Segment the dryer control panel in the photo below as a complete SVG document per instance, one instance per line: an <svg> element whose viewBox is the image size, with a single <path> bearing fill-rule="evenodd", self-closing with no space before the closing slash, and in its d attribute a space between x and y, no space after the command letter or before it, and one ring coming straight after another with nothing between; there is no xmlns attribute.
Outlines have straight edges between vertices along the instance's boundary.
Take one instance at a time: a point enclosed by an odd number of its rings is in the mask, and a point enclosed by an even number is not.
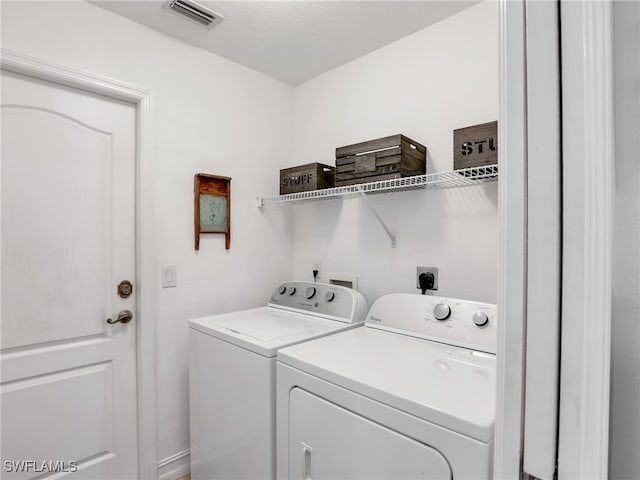
<svg viewBox="0 0 640 480"><path fill-rule="evenodd" d="M496 353L497 333L497 309L495 305L458 299L410 294L392 294L383 296L374 303L369 312L366 319L367 326L435 341L490 353Z"/></svg>
<svg viewBox="0 0 640 480"><path fill-rule="evenodd" d="M269 302L270 307L302 312L347 323L363 323L367 309L365 300L359 292L342 286L308 282L286 282L276 288Z"/></svg>

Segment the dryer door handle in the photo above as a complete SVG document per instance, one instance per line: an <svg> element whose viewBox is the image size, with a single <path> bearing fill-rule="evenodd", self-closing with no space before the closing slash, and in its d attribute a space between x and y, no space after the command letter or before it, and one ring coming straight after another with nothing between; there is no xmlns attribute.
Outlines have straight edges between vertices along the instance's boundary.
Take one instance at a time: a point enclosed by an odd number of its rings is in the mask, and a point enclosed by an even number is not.
<svg viewBox="0 0 640 480"><path fill-rule="evenodd" d="M303 473L303 480L312 480L311 473L311 460L312 448L308 445L302 442L302 449L304 458L303 459L304 470Z"/></svg>

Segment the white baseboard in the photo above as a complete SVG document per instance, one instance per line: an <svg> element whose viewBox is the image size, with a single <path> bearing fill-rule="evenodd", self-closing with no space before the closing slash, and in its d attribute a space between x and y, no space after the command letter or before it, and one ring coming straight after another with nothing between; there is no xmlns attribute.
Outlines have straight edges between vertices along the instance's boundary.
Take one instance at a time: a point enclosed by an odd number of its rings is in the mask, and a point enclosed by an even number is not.
<svg viewBox="0 0 640 480"><path fill-rule="evenodd" d="M158 480L176 480L181 477L190 473L190 449L185 450L177 453L164 459L159 461L157 465L157 476Z"/></svg>

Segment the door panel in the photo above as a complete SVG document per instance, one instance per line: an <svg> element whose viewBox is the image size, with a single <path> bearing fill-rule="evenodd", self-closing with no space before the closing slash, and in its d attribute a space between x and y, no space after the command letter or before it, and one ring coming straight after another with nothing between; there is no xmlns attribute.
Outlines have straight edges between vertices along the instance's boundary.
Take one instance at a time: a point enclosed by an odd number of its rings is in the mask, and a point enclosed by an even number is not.
<svg viewBox="0 0 640 480"><path fill-rule="evenodd" d="M290 393L289 430L289 479L315 479L452 479L452 473L447 460L435 449L358 415L299 388L293 388Z"/></svg>
<svg viewBox="0 0 640 480"><path fill-rule="evenodd" d="M95 413L110 411L109 404L113 403L112 392L107 386L112 383L112 362L104 362L96 365L84 366L73 369L21 380L2 387L3 410L12 413L3 417L3 429L14 432L22 430L39 432L37 436L25 435L15 436L3 445L3 459L15 459L62 460L85 459L110 455L114 447L112 427L112 419ZM20 478L31 478L26 471ZM65 442L59 442L58 438L65 438ZM84 392L81 396L74 392ZM44 403L41 399L47 399Z"/></svg>
<svg viewBox="0 0 640 480"><path fill-rule="evenodd" d="M3 220L2 259L7 273L2 282L3 314L4 319L19 317L21 321L7 321L3 324L2 349L103 333L103 315L110 313L102 310L108 305L111 281L109 267L111 252L110 218L109 192L111 156L111 136L53 112L29 107L3 106L3 124L2 135L9 143L2 151L7 158L2 165ZM12 161L19 157L11 150L18 145L20 157L31 161ZM78 152L93 152L90 159ZM34 132L38 132L37 142L33 138Z"/></svg>
<svg viewBox="0 0 640 480"><path fill-rule="evenodd" d="M78 462L77 478L137 478L136 323L109 325L105 321L125 308L135 312L135 294L125 300L117 296L116 285L125 278L135 284L135 106L5 71L2 72L2 225L1 334L2 458L5 478L31 478L42 475L42 462ZM9 472L5 463L32 460L36 465Z"/></svg>

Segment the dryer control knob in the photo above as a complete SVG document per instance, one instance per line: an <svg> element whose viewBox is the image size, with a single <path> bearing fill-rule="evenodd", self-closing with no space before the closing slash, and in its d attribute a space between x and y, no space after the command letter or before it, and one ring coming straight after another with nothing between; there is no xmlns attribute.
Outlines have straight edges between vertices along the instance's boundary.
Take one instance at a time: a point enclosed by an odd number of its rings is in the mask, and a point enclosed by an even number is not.
<svg viewBox="0 0 640 480"><path fill-rule="evenodd" d="M290 295L294 295L296 292L296 287L292 287L294 286L288 288L287 293Z"/></svg>
<svg viewBox="0 0 640 480"><path fill-rule="evenodd" d="M476 326L481 327L488 325L489 319L486 313L480 312L478 312L473 315L473 321Z"/></svg>
<svg viewBox="0 0 640 480"><path fill-rule="evenodd" d="M434 307L433 312L435 318L440 321L444 321L444 320L448 319L451 314L451 309L448 305L441 303L439 303Z"/></svg>
<svg viewBox="0 0 640 480"><path fill-rule="evenodd" d="M278 290L279 294L284 295L287 289L288 288L284 285L280 286Z"/></svg>
<svg viewBox="0 0 640 480"><path fill-rule="evenodd" d="M326 301L329 302L333 301L335 298L335 293L330 291L326 293L325 296Z"/></svg>
<svg viewBox="0 0 640 480"><path fill-rule="evenodd" d="M310 299L314 297L316 293L316 291L315 287L308 287L305 291L305 293L304 294L307 299Z"/></svg>

